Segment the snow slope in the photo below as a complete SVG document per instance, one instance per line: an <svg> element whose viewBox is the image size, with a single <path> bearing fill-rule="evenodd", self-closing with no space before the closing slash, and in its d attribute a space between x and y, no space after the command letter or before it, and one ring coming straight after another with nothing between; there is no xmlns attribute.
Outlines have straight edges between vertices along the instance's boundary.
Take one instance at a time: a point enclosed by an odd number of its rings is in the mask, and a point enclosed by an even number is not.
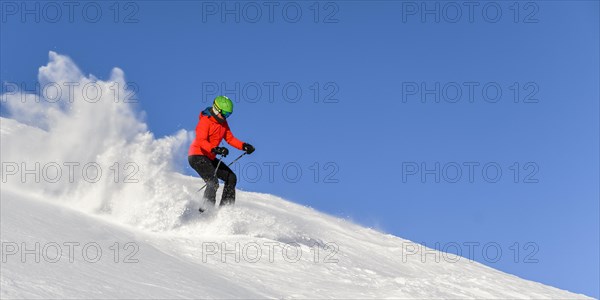
<svg viewBox="0 0 600 300"><path fill-rule="evenodd" d="M427 260L422 263L421 256L407 250L419 249L417 245L397 237L376 232L270 195L240 192L238 205L234 208L220 211L204 219L187 217L185 222L169 231L153 232L118 224L103 216L92 216L41 200L2 189L1 238L5 258L0 278L2 298L295 298L523 298L568 299L585 297L506 274L463 258L457 262ZM40 244L37 257L31 254L21 257L25 248L34 249L36 242ZM224 249L234 250L237 243L239 260L232 254L221 255ZM326 243L336 243L338 251L323 249ZM89 247L84 257L83 246L97 242L97 247ZM115 263L115 251L110 247L119 242L119 250ZM181 184L192 184L193 179L181 177ZM135 243L137 248L123 249L127 243ZM68 243L78 243L70 254ZM57 262L57 249L56 244L63 251ZM284 251L285 245L296 243L297 247L289 247ZM101 248L102 254L98 259L96 248ZM319 257L315 259L315 249L319 249ZM17 252L8 245L16 245ZM260 257L255 249L261 249Z"/></svg>
<svg viewBox="0 0 600 300"><path fill-rule="evenodd" d="M84 75L68 57L51 52L49 64L41 67L38 76L39 84L77 82L72 98L55 101L22 101L21 94L2 95L11 118L0 118L0 150L2 164L0 238L1 244L0 297L7 298L273 298L520 298L570 299L586 297L516 277L468 260L428 249L406 240L356 225L271 195L239 191L236 206L201 216L197 215L199 179L181 175L181 166L190 137L189 132L181 131L172 136L156 139L132 107L121 98L110 98L115 86L125 87L124 72L115 68L107 81ZM91 82L106 90L96 102L85 101L81 87ZM91 162L100 170L81 172ZM119 97L129 93L124 88ZM69 173L68 165L76 169Z"/></svg>

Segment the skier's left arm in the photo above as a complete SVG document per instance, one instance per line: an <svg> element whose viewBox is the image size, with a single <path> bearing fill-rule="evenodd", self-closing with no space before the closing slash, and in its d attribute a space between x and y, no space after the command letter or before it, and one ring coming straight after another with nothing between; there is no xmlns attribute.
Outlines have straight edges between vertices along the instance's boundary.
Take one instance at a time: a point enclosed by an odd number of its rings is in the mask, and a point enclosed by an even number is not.
<svg viewBox="0 0 600 300"><path fill-rule="evenodd" d="M227 143L236 148L240 150L244 150L243 149L244 142L241 141L235 137L228 126L227 126L226 130L225 139Z"/></svg>

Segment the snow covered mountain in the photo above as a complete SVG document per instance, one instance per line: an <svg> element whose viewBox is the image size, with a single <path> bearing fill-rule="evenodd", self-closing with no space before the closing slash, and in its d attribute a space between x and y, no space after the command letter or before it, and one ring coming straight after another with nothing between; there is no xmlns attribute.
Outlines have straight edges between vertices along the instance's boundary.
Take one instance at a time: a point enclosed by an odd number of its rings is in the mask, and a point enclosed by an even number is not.
<svg viewBox="0 0 600 300"><path fill-rule="evenodd" d="M2 95L12 118L0 118L0 145L2 166L1 199L1 248L0 297L7 298L359 298L521 298L570 299L587 297L516 277L463 258L432 250L406 240L357 225L271 195L239 191L236 206L201 216L197 215L199 178L181 175L179 163L191 136L184 131L156 140L123 97L127 94L123 72L116 68L107 82L84 75L68 57L51 52L49 64L40 68L38 79L42 85L75 86L73 94L63 93L54 101L39 100L36 96L14 93ZM91 82L104 91L113 91L116 86L123 88L117 99L107 92L93 102L86 98L84 87Z"/></svg>
<svg viewBox="0 0 600 300"><path fill-rule="evenodd" d="M397 237L376 232L270 195L240 192L238 205L234 208L223 210L206 218L197 218L182 214L181 223L169 230L154 232L113 222L105 216L90 215L50 203L51 198L39 199L2 189L1 220L3 260L0 281L2 298L303 298L514 298L572 299L585 297L506 274L463 258L455 262L442 258L437 263L430 253L422 260L423 247ZM194 185L198 180L182 176L178 178L181 187Z"/></svg>
<svg viewBox="0 0 600 300"><path fill-rule="evenodd" d="M169 184L153 191L161 197L136 199L125 206L126 199L114 199L116 209L98 208L87 212L68 208L63 199L51 192L34 192L33 188L4 183L1 192L1 220L2 266L0 280L2 298L306 298L520 298L568 299L585 297L506 274L472 261L435 251L391 235L383 234L284 200L276 196L239 191L237 206L199 217L194 210L198 204L191 195L199 179L174 173L168 176ZM35 136L44 132L9 119L1 118L2 146L12 147L19 136ZM144 218L138 217L138 210L147 210ZM4 173L7 183L14 178Z"/></svg>

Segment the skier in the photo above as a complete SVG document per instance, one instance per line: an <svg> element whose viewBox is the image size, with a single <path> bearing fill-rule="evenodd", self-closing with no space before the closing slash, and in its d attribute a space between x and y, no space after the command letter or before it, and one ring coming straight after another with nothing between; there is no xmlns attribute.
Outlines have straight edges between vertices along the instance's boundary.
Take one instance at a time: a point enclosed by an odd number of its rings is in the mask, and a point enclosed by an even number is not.
<svg viewBox="0 0 600 300"><path fill-rule="evenodd" d="M200 176L206 183L206 188L204 194L204 200L214 207L216 204L216 192L218 188L218 179L224 180L224 188L220 204L220 206L229 205L233 205L235 201L235 189L237 178L235 174L228 166L223 163L219 164L216 155L227 156L229 152L227 148L219 146L223 138L232 146L249 154L253 153L255 149L251 144L240 141L233 135L226 120L233 113L233 104L231 100L225 96L218 96L214 99L212 107L208 107L200 113L198 123L195 130L196 136L189 149L188 156L188 160L190 165ZM203 213L206 208L200 207L199 211Z"/></svg>

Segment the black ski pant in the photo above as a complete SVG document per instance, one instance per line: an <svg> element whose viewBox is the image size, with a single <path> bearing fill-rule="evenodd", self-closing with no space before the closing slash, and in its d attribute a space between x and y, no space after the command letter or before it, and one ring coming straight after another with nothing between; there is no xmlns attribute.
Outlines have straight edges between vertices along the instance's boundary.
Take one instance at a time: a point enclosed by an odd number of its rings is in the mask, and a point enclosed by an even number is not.
<svg viewBox="0 0 600 300"><path fill-rule="evenodd" d="M215 169L217 168L218 160L216 159L212 160L203 155L192 155L187 157L190 165L200 176L205 181L207 185L204 192L204 198L213 205L216 205L216 194L219 184L218 179L224 180L224 188L220 204L220 206L234 204L235 200L235 187L237 182L237 178L234 172L223 162L219 166L215 176Z"/></svg>

